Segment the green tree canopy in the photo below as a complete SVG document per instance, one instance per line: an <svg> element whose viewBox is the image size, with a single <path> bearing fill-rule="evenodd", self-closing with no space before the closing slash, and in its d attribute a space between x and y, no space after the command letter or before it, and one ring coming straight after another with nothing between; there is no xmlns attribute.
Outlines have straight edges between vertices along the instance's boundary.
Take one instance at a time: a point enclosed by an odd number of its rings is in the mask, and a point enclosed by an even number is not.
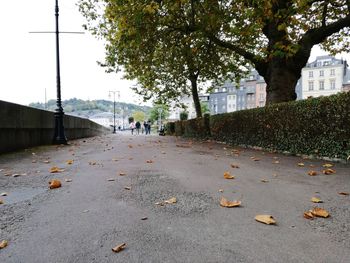
<svg viewBox="0 0 350 263"><path fill-rule="evenodd" d="M161 116L162 120L168 119L169 115L169 107L167 105L163 104L155 104L151 110L150 109L149 119L152 123L153 122L159 119L160 113L161 110Z"/></svg>

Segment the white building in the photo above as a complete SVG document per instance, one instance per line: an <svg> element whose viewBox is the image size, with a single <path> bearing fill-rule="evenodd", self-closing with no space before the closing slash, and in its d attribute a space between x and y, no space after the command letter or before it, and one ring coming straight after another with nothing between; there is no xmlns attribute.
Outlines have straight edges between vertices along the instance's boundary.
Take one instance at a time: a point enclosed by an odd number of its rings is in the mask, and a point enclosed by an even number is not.
<svg viewBox="0 0 350 263"><path fill-rule="evenodd" d="M114 123L114 117L113 113L109 112L103 112L94 115L89 118L90 120L95 122L103 126L108 127L113 127ZM120 126L122 127L123 123L123 118L117 115L116 116L116 127L117 129L119 125ZM126 122L127 124L127 119Z"/></svg>
<svg viewBox="0 0 350 263"><path fill-rule="evenodd" d="M180 113L184 111L188 113L188 119L191 119L196 118L196 112L192 96L183 96L179 101L179 103L184 105L187 108L185 109L175 106L175 102L171 103L169 111L169 120L179 120L180 118ZM209 103L209 95L207 94L199 94L199 99L201 103Z"/></svg>
<svg viewBox="0 0 350 263"><path fill-rule="evenodd" d="M339 59L329 56L318 56L315 61L307 64L302 70L301 82L302 90L302 99L305 99L311 97L328 96L342 91L342 87L348 73L347 64L346 60Z"/></svg>

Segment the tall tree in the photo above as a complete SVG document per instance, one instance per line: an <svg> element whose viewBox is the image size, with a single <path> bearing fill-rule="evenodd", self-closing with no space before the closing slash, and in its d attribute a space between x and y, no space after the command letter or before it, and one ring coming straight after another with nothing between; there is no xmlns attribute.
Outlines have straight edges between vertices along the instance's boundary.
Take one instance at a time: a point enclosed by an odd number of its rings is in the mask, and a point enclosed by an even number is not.
<svg viewBox="0 0 350 263"><path fill-rule="evenodd" d="M127 78L139 80L135 90L146 98L155 97L159 103L165 103L169 100L175 100L184 95L191 95L193 99L198 118L202 114L198 92L200 83L205 83L210 80L218 81L228 76L228 73L234 71L237 79L244 73L240 65L246 65L245 59L229 50L214 43L214 41L206 37L201 31L191 30L177 30L189 26L194 28L201 23L201 17L197 15L197 5L195 0L168 1L108 0L103 1L102 8L97 8L102 1L94 0L80 0L80 10L88 20L88 28L106 40L106 60L102 65L108 67L109 71L119 70L120 64L124 67Z"/></svg>

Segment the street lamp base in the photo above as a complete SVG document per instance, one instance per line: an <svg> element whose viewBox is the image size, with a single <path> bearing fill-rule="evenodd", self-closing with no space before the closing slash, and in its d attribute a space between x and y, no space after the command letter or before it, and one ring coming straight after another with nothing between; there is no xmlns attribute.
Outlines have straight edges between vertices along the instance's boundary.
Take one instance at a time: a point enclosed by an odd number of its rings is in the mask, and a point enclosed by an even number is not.
<svg viewBox="0 0 350 263"><path fill-rule="evenodd" d="M67 141L67 139L64 132L63 120L63 116L64 114L62 110L56 110L55 114L54 112L55 124L55 129L54 133L53 144L68 144Z"/></svg>

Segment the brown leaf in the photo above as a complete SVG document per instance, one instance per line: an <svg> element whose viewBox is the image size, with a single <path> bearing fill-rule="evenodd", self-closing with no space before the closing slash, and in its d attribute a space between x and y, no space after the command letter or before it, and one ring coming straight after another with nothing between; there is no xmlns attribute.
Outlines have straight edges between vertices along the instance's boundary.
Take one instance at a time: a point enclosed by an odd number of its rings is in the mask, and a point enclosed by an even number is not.
<svg viewBox="0 0 350 263"><path fill-rule="evenodd" d="M61 187L61 182L59 180L55 179L54 179L50 181L49 182L49 188L52 189L58 188Z"/></svg>
<svg viewBox="0 0 350 263"><path fill-rule="evenodd" d="M314 216L326 218L330 215L329 214L325 209L317 207L316 207L312 210L311 211L311 212Z"/></svg>
<svg viewBox="0 0 350 263"><path fill-rule="evenodd" d="M0 204L4 204L4 202L1 198L0 200Z"/></svg>
<svg viewBox="0 0 350 263"><path fill-rule="evenodd" d="M98 163L95 161L91 161L90 160L89 165L96 165Z"/></svg>
<svg viewBox="0 0 350 263"><path fill-rule="evenodd" d="M147 160L146 163L153 163L153 160Z"/></svg>
<svg viewBox="0 0 350 263"><path fill-rule="evenodd" d="M319 174L315 171L312 170L308 172L309 177L310 176L315 176Z"/></svg>
<svg viewBox="0 0 350 263"><path fill-rule="evenodd" d="M326 164L321 165L326 168L330 168L334 166L335 165L328 163L324 163Z"/></svg>
<svg viewBox="0 0 350 263"><path fill-rule="evenodd" d="M281 163L277 160L272 162L275 164L277 164Z"/></svg>
<svg viewBox="0 0 350 263"><path fill-rule="evenodd" d="M5 192L4 192L0 194L0 196L5 196L9 195Z"/></svg>
<svg viewBox="0 0 350 263"><path fill-rule="evenodd" d="M51 166L50 173L59 173L64 171L64 169L61 169L55 166L53 166L52 168Z"/></svg>
<svg viewBox="0 0 350 263"><path fill-rule="evenodd" d="M303 217L307 219L313 219L314 217L314 216L311 211L312 210L305 212L304 211Z"/></svg>
<svg viewBox="0 0 350 263"><path fill-rule="evenodd" d="M115 181L115 178L110 178L108 179L106 180L108 181Z"/></svg>
<svg viewBox="0 0 350 263"><path fill-rule="evenodd" d="M147 220L149 218L147 217L142 217L141 220Z"/></svg>
<svg viewBox="0 0 350 263"><path fill-rule="evenodd" d="M72 179L65 179L65 182L72 182Z"/></svg>
<svg viewBox="0 0 350 263"><path fill-rule="evenodd" d="M268 215L257 215L256 217L255 215L255 220L259 222L264 223L269 225L272 224L276 224L276 222L273 217L274 216Z"/></svg>
<svg viewBox="0 0 350 263"><path fill-rule="evenodd" d="M121 172L120 171L119 176L125 176L127 174L125 172Z"/></svg>
<svg viewBox="0 0 350 263"><path fill-rule="evenodd" d="M7 247L8 243L8 241L6 240L2 240L0 243L0 249L2 249L6 247Z"/></svg>
<svg viewBox="0 0 350 263"><path fill-rule="evenodd" d="M323 202L320 198L314 197L312 197L311 200L311 202L316 203L323 203Z"/></svg>
<svg viewBox="0 0 350 263"><path fill-rule="evenodd" d="M126 190L131 190L131 187L127 186L123 188Z"/></svg>
<svg viewBox="0 0 350 263"><path fill-rule="evenodd" d="M231 208L233 207L237 207L241 205L241 201L230 201L223 197L222 197L220 201L220 205L223 207Z"/></svg>
<svg viewBox="0 0 350 263"><path fill-rule="evenodd" d="M233 179L236 177L232 176L229 172L224 172L224 178L227 179Z"/></svg>
<svg viewBox="0 0 350 263"><path fill-rule="evenodd" d="M260 161L260 158L254 157L249 157L254 161Z"/></svg>
<svg viewBox="0 0 350 263"><path fill-rule="evenodd" d="M323 169L322 173L328 175L337 173L336 172L336 171L332 169L329 168L324 170Z"/></svg>
<svg viewBox="0 0 350 263"><path fill-rule="evenodd" d="M222 193L223 192L225 191L222 189L217 190Z"/></svg>
<svg viewBox="0 0 350 263"><path fill-rule="evenodd" d="M350 195L349 194L349 192L339 192L338 194L346 196Z"/></svg>
<svg viewBox="0 0 350 263"><path fill-rule="evenodd" d="M261 179L261 182L265 183L270 182L266 179Z"/></svg>
<svg viewBox="0 0 350 263"><path fill-rule="evenodd" d="M234 168L240 168L239 165L235 164L231 164L231 167Z"/></svg>
<svg viewBox="0 0 350 263"><path fill-rule="evenodd" d="M128 146L129 148L133 148L133 145L129 144Z"/></svg>
<svg viewBox="0 0 350 263"><path fill-rule="evenodd" d="M47 164L51 162L49 160L45 160L45 161L42 162L45 163Z"/></svg>
<svg viewBox="0 0 350 263"><path fill-rule="evenodd" d="M300 167L304 167L306 165L303 163L298 163L297 165Z"/></svg>
<svg viewBox="0 0 350 263"><path fill-rule="evenodd" d="M177 202L177 201L176 197L173 197L163 202L166 204L173 204Z"/></svg>
<svg viewBox="0 0 350 263"><path fill-rule="evenodd" d="M112 249L113 252L118 253L125 249L126 245L126 243L121 243L123 244L120 244L113 248Z"/></svg>
<svg viewBox="0 0 350 263"><path fill-rule="evenodd" d="M69 165L73 164L74 161L72 160L68 160L66 163Z"/></svg>

